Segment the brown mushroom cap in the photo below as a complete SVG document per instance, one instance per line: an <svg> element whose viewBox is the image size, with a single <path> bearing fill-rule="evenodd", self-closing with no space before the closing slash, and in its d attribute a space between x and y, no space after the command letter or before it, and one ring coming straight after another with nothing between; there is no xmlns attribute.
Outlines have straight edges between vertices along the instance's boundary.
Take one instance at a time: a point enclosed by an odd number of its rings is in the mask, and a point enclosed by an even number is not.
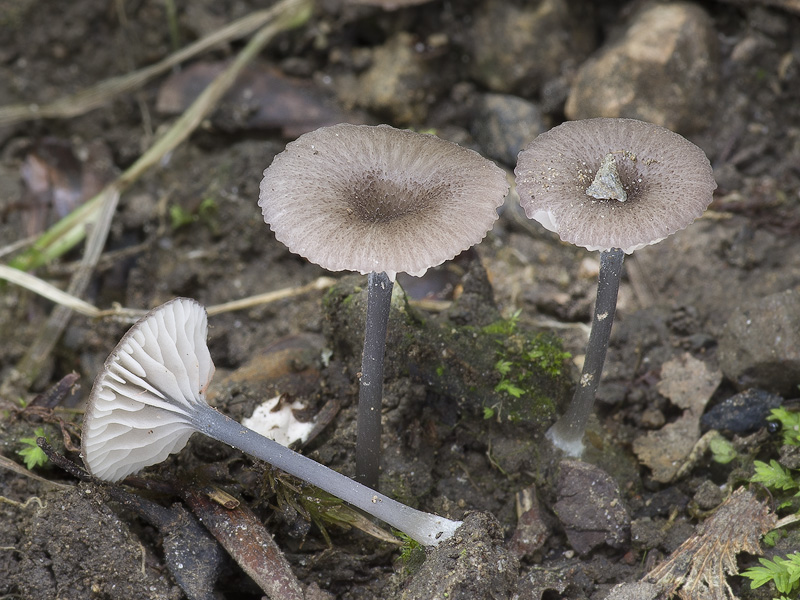
<svg viewBox="0 0 800 600"><path fill-rule="evenodd" d="M429 268L448 260L481 240L497 218L496 210L502 203L509 188L504 171L475 152L434 136L383 126L339 124L310 132L291 142L264 172L259 202L264 218L280 241L292 251L331 271L385 272L393 279L398 271L420 276Z"/></svg>
<svg viewBox="0 0 800 600"><path fill-rule="evenodd" d="M662 240L700 217L710 203L716 186L709 161L702 150L678 134L653 124L632 119L599 118L566 122L539 136L520 153L515 171L520 202L528 217L538 221L546 228L559 234L562 240L593 250L621 249L627 253ZM613 156L619 181L625 191L620 197L597 198L586 193L609 153Z"/></svg>
<svg viewBox="0 0 800 600"><path fill-rule="evenodd" d="M197 428L190 421L196 404L205 402L203 394L214 373L214 366L206 343L207 325L206 310L192 299L177 298L153 310L137 322L123 337L105 362L103 370L96 379L85 410L82 434L82 457L89 471L94 475L108 481L116 481L147 466L161 462L170 454L180 451Z"/></svg>

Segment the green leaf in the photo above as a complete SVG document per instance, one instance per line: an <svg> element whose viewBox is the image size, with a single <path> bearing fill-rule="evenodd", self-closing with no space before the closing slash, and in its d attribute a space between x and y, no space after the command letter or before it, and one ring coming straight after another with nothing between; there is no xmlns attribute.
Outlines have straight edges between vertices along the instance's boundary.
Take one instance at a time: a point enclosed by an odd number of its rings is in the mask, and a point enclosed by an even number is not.
<svg viewBox="0 0 800 600"><path fill-rule="evenodd" d="M512 362L510 361L500 359L495 365L495 369L499 372L501 376L507 375L510 371L512 367Z"/></svg>
<svg viewBox="0 0 800 600"><path fill-rule="evenodd" d="M800 553L789 554L786 558L777 557L773 560L759 558L762 567L753 567L743 571L741 575L751 580L751 590L772 582L780 594L792 594L800 589Z"/></svg>
<svg viewBox="0 0 800 600"><path fill-rule="evenodd" d="M712 439L710 443L710 447L714 461L720 464L727 464L737 457L736 449L730 441L720 435Z"/></svg>
<svg viewBox="0 0 800 600"><path fill-rule="evenodd" d="M789 471L783 468L776 460L772 459L769 464L759 461L754 461L755 473L750 480L755 483L762 483L766 486L782 490L789 490L798 488L800 486L793 478Z"/></svg>
<svg viewBox="0 0 800 600"><path fill-rule="evenodd" d="M756 589L774 580L775 574L773 569L766 567L752 567L742 572L740 576L750 579L751 581L750 585L751 589Z"/></svg>
<svg viewBox="0 0 800 600"><path fill-rule="evenodd" d="M771 414L767 420L780 422L782 427L783 444L786 445L800 446L800 412L793 412L782 408L771 409Z"/></svg>
<svg viewBox="0 0 800 600"><path fill-rule="evenodd" d="M35 437L21 438L19 441L25 445L25 447L17 452L22 458L27 468L31 470L46 463L48 459L47 456L37 444L36 441L38 437L46 437L43 429L39 426L34 432Z"/></svg>
<svg viewBox="0 0 800 600"><path fill-rule="evenodd" d="M776 529L765 533L761 540L767 545L773 548L779 540L787 535L783 529Z"/></svg>
<svg viewBox="0 0 800 600"><path fill-rule="evenodd" d="M507 380L502 380L495 388L495 392L505 392L512 396L516 398L520 398L524 393L524 389L518 387L511 382Z"/></svg>

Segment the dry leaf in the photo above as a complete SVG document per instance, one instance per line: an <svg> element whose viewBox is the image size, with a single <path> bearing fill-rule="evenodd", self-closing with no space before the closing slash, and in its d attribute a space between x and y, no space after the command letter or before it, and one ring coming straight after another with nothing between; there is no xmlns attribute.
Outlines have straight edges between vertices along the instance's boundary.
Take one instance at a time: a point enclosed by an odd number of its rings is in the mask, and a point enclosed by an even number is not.
<svg viewBox="0 0 800 600"><path fill-rule="evenodd" d="M761 555L759 541L762 535L774 528L777 518L765 504L757 500L751 492L742 487L736 490L707 521L697 527L697 533L688 539L663 562L643 578L642 582L652 583L660 587L662 591L659 598L666 599L677 593L681 600L737 600L726 580L727 575L738 575L736 556L739 552Z"/></svg>
<svg viewBox="0 0 800 600"><path fill-rule="evenodd" d="M658 384L657 388L660 394L670 399L672 403L681 408L688 409L699 416L703 411L708 401L722 380L722 373L718 370L711 371L705 363L686 353L681 356L664 363L661 369L661 380Z"/></svg>
<svg viewBox="0 0 800 600"><path fill-rule="evenodd" d="M241 567L266 594L269 598L287 600L303 600L303 591L288 562L268 531L249 508L242 504L233 509L227 509L208 497L204 491L188 487L184 492L184 499L198 518Z"/></svg>
<svg viewBox="0 0 800 600"><path fill-rule="evenodd" d="M722 375L719 370L710 370L706 364L687 353L663 364L658 388L659 392L685 411L677 421L668 424L659 430L650 432L645 436L641 436L634 441L633 449L640 461L652 469L653 477L656 481L666 483L672 481L678 474L683 464L700 437L700 419L706 405L721 381Z"/></svg>
<svg viewBox="0 0 800 600"><path fill-rule="evenodd" d="M27 210L25 225L27 235L38 235L50 222L64 217L84 202L98 193L113 177L114 169L110 151L102 140L95 140L78 148L69 140L49 137L38 141L29 148L20 169L22 179L25 184L21 205Z"/></svg>
<svg viewBox="0 0 800 600"><path fill-rule="evenodd" d="M693 448L700 435L699 418L687 411L679 419L666 425L659 430L649 432L644 436L640 436L634 440L633 449L639 460L652 470L653 479L658 482L667 483L674 479Z"/></svg>

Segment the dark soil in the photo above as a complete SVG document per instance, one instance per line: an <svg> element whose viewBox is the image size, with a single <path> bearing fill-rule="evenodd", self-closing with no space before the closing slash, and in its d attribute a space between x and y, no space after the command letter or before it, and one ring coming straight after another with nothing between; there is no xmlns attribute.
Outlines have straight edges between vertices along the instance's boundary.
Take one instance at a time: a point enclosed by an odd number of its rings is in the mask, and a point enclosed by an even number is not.
<svg viewBox="0 0 800 600"><path fill-rule="evenodd" d="M137 493L181 516L180 486L216 485L252 508L275 538L310 597L500 599L605 598L614 584L636 581L691 536L700 522L749 476L753 456L777 452L761 414L736 440L741 458L722 466L707 452L675 477L660 481L634 441L682 417L683 409L665 398L663 364L690 355L716 374L722 329L740 306L800 285L800 15L755 2L705 2L719 52L713 102L685 135L707 152L720 185L707 215L685 230L628 257L595 419L587 436L586 469L554 457L542 435L569 397L578 366L529 377L522 401L498 392L497 359L515 359L526 343L582 359L596 283L597 255L562 243L522 214L512 194L495 227L481 244L418 281L398 278L410 297L396 305L390 325L385 389L383 492L420 508L467 523L446 547L401 558L399 549L355 529L309 522L291 501L293 483L231 449L195 435L183 452L150 471ZM292 137L321 125L340 121L384 123L437 133L503 161L505 145L481 131L488 89L469 67L472 45L512 43L469 28L477 13L508 15L479 1L435 2L391 12L325 0L304 27L278 37L249 70L250 87L236 93L185 143L123 195L105 252L84 299L99 307L151 308L176 296L189 296L209 306L260 293L302 286L327 273L286 250L264 224L257 203L261 172ZM77 600L87 598L185 598L165 549L180 546L164 529L96 483L81 483L50 463L34 471L60 487L6 468L0 471L0 598ZM335 288L210 317L209 345L218 371L209 398L220 410L240 420L266 398L287 393L323 422L302 452L344 473L352 474L365 277L338 274ZM53 192L94 190L137 159L174 117L159 101L161 94L192 94L186 84L162 77L85 115L0 127L0 245L7 246L50 225L77 203ZM126 2L19 0L0 4L0 105L47 102L162 59L173 47L163 1ZM59 452L79 464L79 454L65 446L65 431L78 446L80 411L93 379L130 322L75 316L31 387L13 387L10 376L52 309L52 303L6 283L0 290L0 372L7 381L0 402L0 452L20 464L21 441L41 425ZM574 57L554 71L542 68L535 82L504 91L535 106L544 129L563 121L566 93L581 63L643 4L610 1L572 4ZM178 43L185 44L261 7L257 2L178 3ZM196 598L261 598L262 592L227 554L204 574L217 581ZM56 408L19 409L74 370L80 383ZM62 288L81 252L77 248L35 274ZM37 195L19 174L32 156L47 166L48 193ZM725 377L713 391L709 407L735 395L741 382ZM237 41L195 60L218 65L242 48ZM741 578L728 578L741 598L761 598ZM608 523L595 529L581 519L601 513ZM259 103L278 108L278 114L262 115ZM518 310L517 328L502 330ZM688 433L683 448L698 441Z"/></svg>

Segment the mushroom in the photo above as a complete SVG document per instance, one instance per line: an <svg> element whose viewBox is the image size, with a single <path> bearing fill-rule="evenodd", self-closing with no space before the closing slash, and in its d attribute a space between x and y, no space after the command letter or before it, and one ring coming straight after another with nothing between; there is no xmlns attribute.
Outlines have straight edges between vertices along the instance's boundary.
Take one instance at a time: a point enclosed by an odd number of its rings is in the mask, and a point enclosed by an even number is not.
<svg viewBox="0 0 800 600"><path fill-rule="evenodd" d="M644 246L656 243L684 228L701 216L711 201L716 187L710 163L702 150L678 134L653 124L631 119L598 118L563 123L533 140L519 155L515 175L521 204L527 215L566 241L601 253L596 305L582 374L573 399L566 412L546 434L553 444L571 456L579 456L583 450L582 440L601 376L615 311L617 295L624 256Z"/></svg>
<svg viewBox="0 0 800 600"><path fill-rule="evenodd" d="M256 433L210 407L205 401L204 394L215 369L206 343L207 319L205 309L193 299L177 298L150 311L126 333L106 361L103 369L96 379L86 407L82 433L82 457L89 472L100 479L115 482L146 467L163 461L168 455L180 451L193 433L197 431L267 462L332 494L404 532L421 544L434 545L452 535L461 523L413 509L374 491L331 469Z"/></svg>
<svg viewBox="0 0 800 600"><path fill-rule="evenodd" d="M266 170L260 188L259 207L278 240L308 260L332 271L350 270L369 275L365 339L360 379L356 455L356 480L377 488L380 465L381 409L385 342L393 284L398 271L417 276L481 241L492 226L509 188L504 172L479 154L437 137L383 126L341 124L312 131L291 142Z"/></svg>

